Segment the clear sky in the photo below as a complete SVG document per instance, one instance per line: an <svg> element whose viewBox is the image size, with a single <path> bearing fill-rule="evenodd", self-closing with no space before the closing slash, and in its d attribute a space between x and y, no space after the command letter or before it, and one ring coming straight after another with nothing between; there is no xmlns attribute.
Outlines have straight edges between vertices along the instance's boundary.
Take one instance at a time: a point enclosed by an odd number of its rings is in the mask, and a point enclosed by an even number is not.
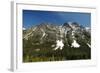
<svg viewBox="0 0 100 73"><path fill-rule="evenodd" d="M28 28L35 25L39 25L40 23L44 23L44 22L48 23L59 24L57 25L64 24L66 22L76 22L80 24L81 25L90 27L91 25L91 14L90 13L86 13L72 12L59 12L47 11L43 11L29 10L23 10L23 26L24 28Z"/></svg>

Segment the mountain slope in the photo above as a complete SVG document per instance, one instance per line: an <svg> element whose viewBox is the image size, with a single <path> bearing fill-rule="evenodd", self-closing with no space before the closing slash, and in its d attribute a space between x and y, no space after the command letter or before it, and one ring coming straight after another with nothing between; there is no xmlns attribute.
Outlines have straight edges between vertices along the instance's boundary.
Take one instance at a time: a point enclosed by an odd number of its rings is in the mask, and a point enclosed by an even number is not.
<svg viewBox="0 0 100 73"><path fill-rule="evenodd" d="M23 30L23 44L24 54L26 58L26 54L27 55L36 56L37 58L37 55L42 55L40 54L47 56L48 56L48 53L50 57L51 56L53 55L58 57L60 52L61 57L62 55L66 56L66 53L68 57L68 52L71 56L73 54L73 56L75 55L79 55L78 52L81 53L85 54L87 57L87 54L90 59L91 40L91 34L90 32L91 30L85 27L79 25L78 23L74 22L67 22L62 25L58 25L47 23L42 23L38 25L37 25L25 30ZM56 55L55 52L58 52ZM73 52L72 54L71 51ZM62 53L63 51L63 55ZM70 55L69 57L71 57ZM44 53L41 53L42 52ZM33 54L34 52L34 55Z"/></svg>

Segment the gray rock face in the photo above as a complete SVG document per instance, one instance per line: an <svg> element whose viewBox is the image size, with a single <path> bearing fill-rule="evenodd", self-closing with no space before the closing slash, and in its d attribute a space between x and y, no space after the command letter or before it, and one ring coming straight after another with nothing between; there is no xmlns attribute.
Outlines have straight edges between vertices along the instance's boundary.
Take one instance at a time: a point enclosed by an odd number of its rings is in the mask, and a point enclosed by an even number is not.
<svg viewBox="0 0 100 73"><path fill-rule="evenodd" d="M56 48L56 41L58 40L62 40L62 41L64 45L65 46L69 46L71 47L73 43L74 45L76 41L76 44L82 46L80 45L84 45L83 44L87 46L92 44L90 44L91 42L91 35L90 31L91 31L90 29L86 29L85 27L79 25L78 23L74 22L69 22L67 23L62 24L64 25L59 25L47 23L42 23L38 25L37 25L25 30L23 30L23 39L25 42L29 42L30 40L30 44L33 45L39 45L43 44L41 45L49 43L51 44L48 44L48 47L55 48L51 46L54 45L55 45Z"/></svg>

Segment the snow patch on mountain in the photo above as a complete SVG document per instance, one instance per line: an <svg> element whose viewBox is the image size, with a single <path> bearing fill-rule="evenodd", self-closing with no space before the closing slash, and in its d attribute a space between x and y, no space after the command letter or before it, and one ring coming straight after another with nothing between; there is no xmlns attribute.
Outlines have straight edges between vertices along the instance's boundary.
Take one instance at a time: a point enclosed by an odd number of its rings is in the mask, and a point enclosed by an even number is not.
<svg viewBox="0 0 100 73"><path fill-rule="evenodd" d="M61 40L56 40L56 47L53 49L56 50L60 48L60 50L62 50L64 46L63 41Z"/></svg>
<svg viewBox="0 0 100 73"><path fill-rule="evenodd" d="M87 43L87 44L91 49L91 45Z"/></svg>
<svg viewBox="0 0 100 73"><path fill-rule="evenodd" d="M42 29L40 30L44 33L43 34L41 38L42 41L43 38L46 34L44 30Z"/></svg>
<svg viewBox="0 0 100 73"><path fill-rule="evenodd" d="M22 29L25 30L27 29L23 27Z"/></svg>
<svg viewBox="0 0 100 73"><path fill-rule="evenodd" d="M80 46L75 39L74 41L73 39L73 42L71 46L72 47L76 48L80 47Z"/></svg>
<svg viewBox="0 0 100 73"><path fill-rule="evenodd" d="M90 33L91 32L91 28L89 27L85 27L85 30Z"/></svg>

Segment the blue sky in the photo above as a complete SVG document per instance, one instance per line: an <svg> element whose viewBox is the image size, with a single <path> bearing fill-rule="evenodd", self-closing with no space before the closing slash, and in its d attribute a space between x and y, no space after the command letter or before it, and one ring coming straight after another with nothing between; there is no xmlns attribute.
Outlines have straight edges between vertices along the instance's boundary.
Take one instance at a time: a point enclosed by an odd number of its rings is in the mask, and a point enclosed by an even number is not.
<svg viewBox="0 0 100 73"><path fill-rule="evenodd" d="M89 27L91 26L91 14L90 13L86 13L72 12L59 12L47 11L43 11L29 10L23 10L23 26L24 28L28 28L35 25L39 25L41 23L45 23L43 22L56 24L60 25L66 22L76 22L80 24L81 25Z"/></svg>

